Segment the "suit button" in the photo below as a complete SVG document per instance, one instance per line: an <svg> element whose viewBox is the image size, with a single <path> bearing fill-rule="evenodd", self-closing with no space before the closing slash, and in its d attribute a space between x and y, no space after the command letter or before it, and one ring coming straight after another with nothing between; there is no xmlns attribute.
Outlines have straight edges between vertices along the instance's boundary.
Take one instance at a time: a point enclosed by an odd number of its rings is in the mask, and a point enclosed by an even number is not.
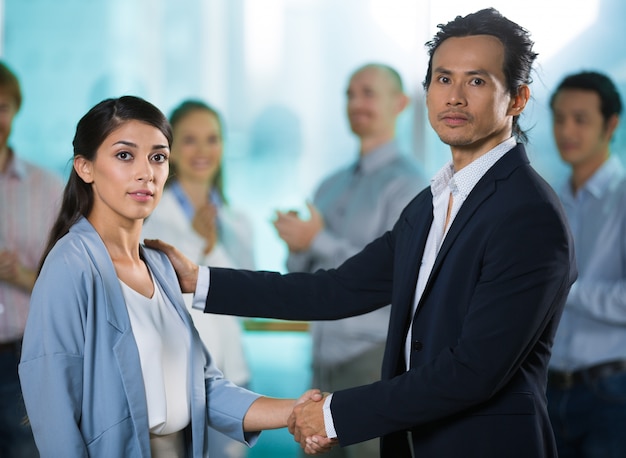
<svg viewBox="0 0 626 458"><path fill-rule="evenodd" d="M412 344L412 350L415 351L420 351L423 349L423 345L422 342L418 341L413 341Z"/></svg>

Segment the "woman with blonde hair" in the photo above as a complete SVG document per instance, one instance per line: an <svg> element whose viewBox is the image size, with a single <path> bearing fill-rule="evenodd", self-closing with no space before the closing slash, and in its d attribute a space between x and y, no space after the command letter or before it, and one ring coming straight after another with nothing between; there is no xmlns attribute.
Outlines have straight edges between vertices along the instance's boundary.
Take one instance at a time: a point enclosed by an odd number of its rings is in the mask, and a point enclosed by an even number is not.
<svg viewBox="0 0 626 458"><path fill-rule="evenodd" d="M217 111L203 101L193 99L184 101L175 108L169 118L172 128L173 138L170 159L170 173L159 205L144 223L143 237L173 241L183 253L200 264L224 267L254 269L253 236L251 225L246 217L229 206L223 188L223 127L221 117ZM191 307L192 294L184 294L185 302L201 338L226 378L241 386L249 386L250 373L243 346L243 333L239 318L226 315L205 314ZM241 458L246 455L247 447L210 428L209 450L211 455L223 458Z"/></svg>

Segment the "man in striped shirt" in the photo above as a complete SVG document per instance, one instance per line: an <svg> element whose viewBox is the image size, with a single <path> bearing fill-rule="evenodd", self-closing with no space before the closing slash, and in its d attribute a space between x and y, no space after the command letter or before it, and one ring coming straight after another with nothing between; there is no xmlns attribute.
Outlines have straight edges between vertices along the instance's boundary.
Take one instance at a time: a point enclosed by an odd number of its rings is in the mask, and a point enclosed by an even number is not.
<svg viewBox="0 0 626 458"><path fill-rule="evenodd" d="M60 204L63 186L61 180L53 174L20 159L8 145L12 124L21 104L21 92L17 77L4 63L0 61L0 456L10 458L34 457L38 455L30 428L25 420L26 415L21 393L17 369L20 357L21 341L28 312L30 295L34 282L39 261L51 226Z"/></svg>

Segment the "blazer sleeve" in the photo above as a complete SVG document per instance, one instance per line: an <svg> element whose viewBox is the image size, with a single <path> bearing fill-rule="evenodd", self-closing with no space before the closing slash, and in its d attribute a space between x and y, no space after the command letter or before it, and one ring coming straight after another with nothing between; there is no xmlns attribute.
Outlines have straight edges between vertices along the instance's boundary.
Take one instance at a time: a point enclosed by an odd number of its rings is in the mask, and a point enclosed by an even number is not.
<svg viewBox="0 0 626 458"><path fill-rule="evenodd" d="M205 308L205 313L214 313L293 320L333 320L363 314L388 305L391 301L393 270L393 235L389 232L368 245L360 252L342 264L338 269L320 270L314 273L294 273L282 274L274 272L258 272L217 268L210 268L210 285Z"/></svg>
<svg viewBox="0 0 626 458"><path fill-rule="evenodd" d="M255 444L261 432L249 433L243 432L243 420L249 408L261 395L240 387L223 378L220 373L213 364L209 364L205 370L208 425L233 439L251 446Z"/></svg>
<svg viewBox="0 0 626 458"><path fill-rule="evenodd" d="M70 255L61 255L57 252L49 255L32 293L30 311L24 336L19 373L26 408L37 446L43 458L47 456L52 458L61 456L88 457L88 452L79 428L83 395L83 353L84 337L83 324L85 316L81 312L84 308L82 303L87 300L79 278L83 263Z"/></svg>

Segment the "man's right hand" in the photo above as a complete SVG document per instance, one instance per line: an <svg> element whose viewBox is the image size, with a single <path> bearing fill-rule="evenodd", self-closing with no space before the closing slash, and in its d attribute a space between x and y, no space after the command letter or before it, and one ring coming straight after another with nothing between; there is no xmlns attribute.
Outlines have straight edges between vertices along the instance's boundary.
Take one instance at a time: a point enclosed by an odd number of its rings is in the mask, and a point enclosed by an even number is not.
<svg viewBox="0 0 626 458"><path fill-rule="evenodd" d="M199 267L185 256L177 249L172 245L166 243L158 239L145 239L144 242L146 246L162 251L167 255L175 270L183 293L193 293L195 292L198 276Z"/></svg>

